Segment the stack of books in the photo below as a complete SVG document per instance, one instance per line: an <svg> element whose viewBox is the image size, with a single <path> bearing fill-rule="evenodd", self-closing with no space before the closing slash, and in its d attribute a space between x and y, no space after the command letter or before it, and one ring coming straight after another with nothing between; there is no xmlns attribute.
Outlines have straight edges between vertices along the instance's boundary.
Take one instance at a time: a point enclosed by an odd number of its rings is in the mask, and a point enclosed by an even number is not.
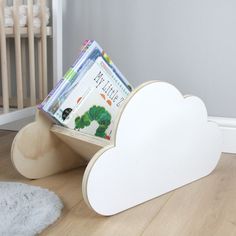
<svg viewBox="0 0 236 236"><path fill-rule="evenodd" d="M46 113L57 123L71 129L78 130L84 133L108 139L112 138L115 118L120 107L126 98L132 90L132 87L127 80L113 63L109 57L98 44L97 42L90 40L86 40L82 46L81 49L80 55L64 76L38 107L38 108Z"/></svg>

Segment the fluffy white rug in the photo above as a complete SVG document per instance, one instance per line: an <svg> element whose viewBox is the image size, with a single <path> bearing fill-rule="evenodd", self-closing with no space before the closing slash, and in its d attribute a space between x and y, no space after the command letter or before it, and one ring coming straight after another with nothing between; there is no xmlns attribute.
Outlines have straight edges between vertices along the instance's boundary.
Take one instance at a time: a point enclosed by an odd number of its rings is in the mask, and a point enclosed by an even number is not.
<svg viewBox="0 0 236 236"><path fill-rule="evenodd" d="M57 195L49 190L38 187L33 186L20 183L10 182L0 182L0 236L31 236L35 235L39 233L44 229L55 221L60 215L63 205L61 201Z"/></svg>

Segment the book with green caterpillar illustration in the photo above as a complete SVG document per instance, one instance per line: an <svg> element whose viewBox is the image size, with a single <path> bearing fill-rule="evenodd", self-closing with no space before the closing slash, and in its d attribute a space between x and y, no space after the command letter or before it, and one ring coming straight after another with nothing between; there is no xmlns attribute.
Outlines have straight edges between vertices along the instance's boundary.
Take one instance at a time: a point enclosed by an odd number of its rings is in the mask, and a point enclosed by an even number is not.
<svg viewBox="0 0 236 236"><path fill-rule="evenodd" d="M82 132L108 139L112 137L113 124L118 111L126 98L133 89L127 80L113 63L110 58L103 50L97 42L88 39L82 46L81 53L76 61L63 78L50 93L44 101L38 108L48 114L56 123L72 129L79 130Z"/></svg>
<svg viewBox="0 0 236 236"><path fill-rule="evenodd" d="M112 130L114 121L120 106L121 106L130 92L128 88L121 82L109 67L102 57L98 57L91 68L87 72L80 81L74 88L60 107L55 114L55 118L60 121L61 124L69 128L79 130L86 133L102 137L108 139L112 138Z"/></svg>
<svg viewBox="0 0 236 236"><path fill-rule="evenodd" d="M69 128L88 134L93 135L104 138L110 140L112 136L112 130L114 123L113 118L114 114L114 110L108 105L102 94L99 94L97 90L93 88L86 92L85 96L81 97L80 101L78 105L70 115L65 120L64 125Z"/></svg>

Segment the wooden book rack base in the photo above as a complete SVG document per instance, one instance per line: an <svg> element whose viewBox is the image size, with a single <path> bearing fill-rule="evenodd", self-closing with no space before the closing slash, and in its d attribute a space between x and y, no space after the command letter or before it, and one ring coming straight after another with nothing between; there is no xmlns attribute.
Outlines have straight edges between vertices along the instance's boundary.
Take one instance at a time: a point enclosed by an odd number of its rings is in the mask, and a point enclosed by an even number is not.
<svg viewBox="0 0 236 236"><path fill-rule="evenodd" d="M121 109L116 122L114 139L110 141L100 138L88 135L62 127L54 125L45 115L38 111L36 121L23 128L16 136L12 145L12 161L16 169L27 178L40 178L84 165L87 165L83 179L82 187L84 199L88 206L101 215L112 215L137 205L194 181L207 175L213 171L218 162L221 152L221 135L217 124L209 121L204 103L198 98L194 96L183 96L175 87L165 82L151 81L140 86L132 92Z"/></svg>

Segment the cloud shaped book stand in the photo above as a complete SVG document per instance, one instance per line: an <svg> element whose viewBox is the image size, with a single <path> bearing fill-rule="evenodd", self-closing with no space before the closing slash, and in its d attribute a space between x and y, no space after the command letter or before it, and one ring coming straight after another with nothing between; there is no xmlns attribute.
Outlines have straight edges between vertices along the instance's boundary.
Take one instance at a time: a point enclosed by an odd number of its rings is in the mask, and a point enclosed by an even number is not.
<svg viewBox="0 0 236 236"><path fill-rule="evenodd" d="M175 87L165 82L151 81L140 86L131 93L121 110L117 120L114 140L110 141L95 137L54 125L38 110L35 122L28 125L19 131L12 144L12 161L16 169L27 178L40 178L80 166L87 165L83 178L82 188L84 199L88 206L101 215L113 215L194 181L211 173L218 163L221 152L221 137L219 128L215 123L208 121L207 113L204 103L198 98L194 96L183 96Z"/></svg>

